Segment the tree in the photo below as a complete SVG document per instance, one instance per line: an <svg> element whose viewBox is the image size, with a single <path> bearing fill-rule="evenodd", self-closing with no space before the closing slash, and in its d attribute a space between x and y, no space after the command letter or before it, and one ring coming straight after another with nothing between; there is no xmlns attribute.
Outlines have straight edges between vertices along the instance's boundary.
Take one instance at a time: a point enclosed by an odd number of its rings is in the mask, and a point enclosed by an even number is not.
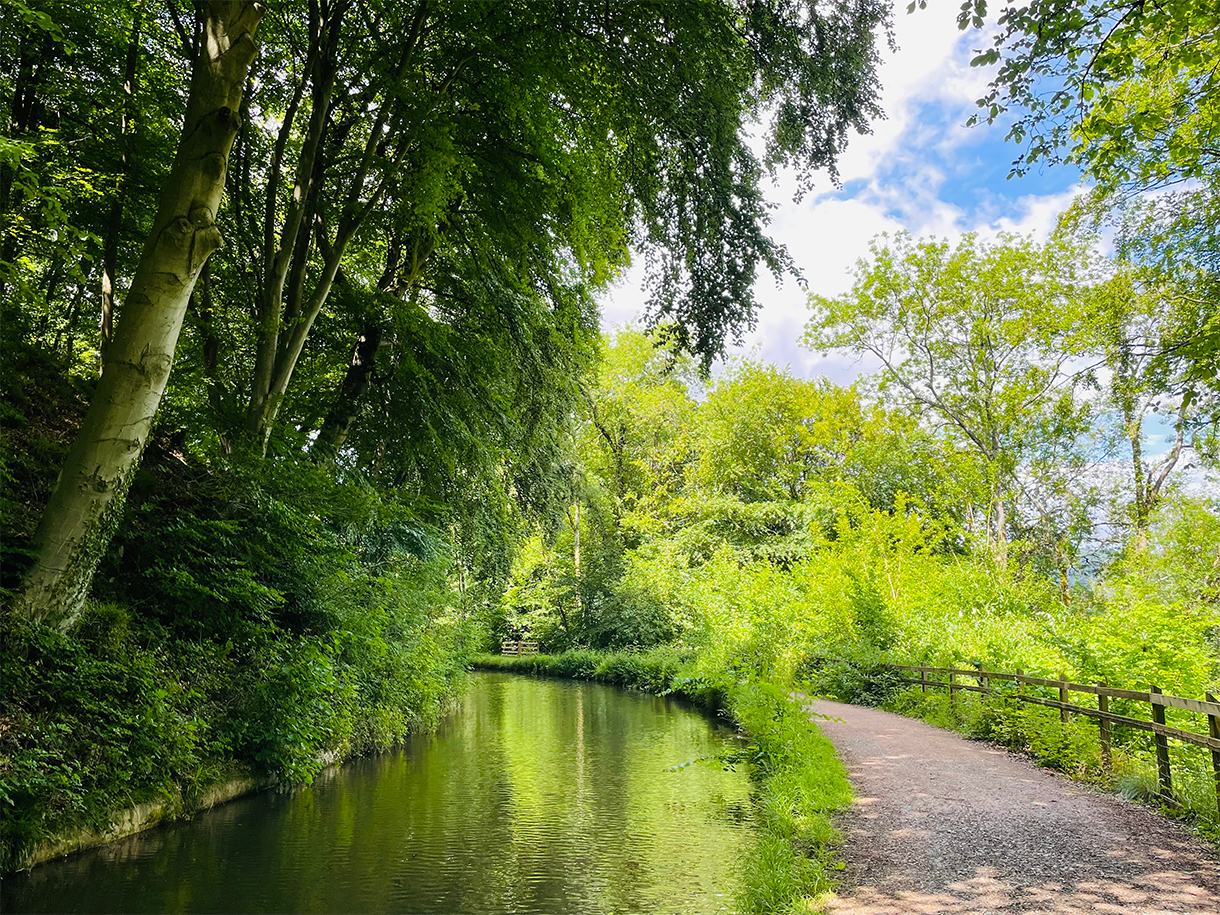
<svg viewBox="0 0 1220 915"><path fill-rule="evenodd" d="M745 501L804 500L817 480L837 476L848 462L854 445L863 437L864 409L854 389L837 387L826 379L807 381L769 367L747 362L716 386L699 410L698 463L694 481L707 490L731 493Z"/></svg>
<svg viewBox="0 0 1220 915"><path fill-rule="evenodd" d="M1175 333L1163 338L1159 360L1174 364L1162 373L1179 381L1178 393L1190 401L1207 401L1199 416L1215 431L1220 425L1220 271L1217 261L1220 205L1220 76L1214 63L1220 55L1220 6L1188 0L1033 0L1021 7L1004 7L990 48L979 52L975 65L1001 64L986 95L978 101L989 124L1012 111L1019 113L1008 129L1008 138L1026 147L1014 164L1013 174L1022 174L1037 163L1068 161L1078 164L1094 183L1091 208L1095 220L1118 226L1119 255L1141 270L1143 283L1169 294L1180 317ZM987 13L985 0L964 3L958 25L984 27Z"/></svg>
<svg viewBox="0 0 1220 915"><path fill-rule="evenodd" d="M1220 54L1220 11L1214 4L1177 0L1149 3L1138 0L1033 0L1022 7L1004 7L991 48L979 53L975 65L1001 64L986 96L978 101L989 124L1014 107L1023 111L1009 129L1008 138L1028 146L1013 168L1019 174L1041 160L1078 162L1100 184L1134 190L1165 186L1215 173L1220 144L1218 111L1220 80L1213 63ZM975 0L963 7L958 25L984 27L987 8L985 0Z"/></svg>
<svg viewBox="0 0 1220 915"><path fill-rule="evenodd" d="M1013 519L1009 506L1020 497L1027 497L1040 519L1053 519L1056 506L1038 495L1040 470L1050 470L1078 451L1073 444L1087 427L1087 407L1074 396L1083 373L1073 365L1072 331L1074 316L1088 305L1092 288L1104 275L1087 249L1059 236L1042 245L1015 236L1002 236L993 244L968 235L953 249L947 242L915 241L905 234L873 241L871 260L857 262L853 290L835 299L811 295L812 318L807 328L806 345L818 350L843 349L877 358L881 363L881 389L893 402L922 416L960 446L975 453L986 463L986 528L998 558L1003 561Z"/></svg>
<svg viewBox="0 0 1220 915"><path fill-rule="evenodd" d="M0 113L6 125L0 143L0 304L11 327L21 328L32 343L70 359L81 353L95 375L99 366L94 352L107 311L129 279L139 255L141 242L154 216L161 185L174 157L189 69L191 36L184 46L165 8L117 0L100 0L87 4L47 0L31 3L5 0L6 14L0 21Z"/></svg>
<svg viewBox="0 0 1220 915"><path fill-rule="evenodd" d="M706 362L754 319L751 287L758 267L785 270L785 256L761 231L766 215L758 184L763 168L744 141L743 124L766 105L775 111L766 162L809 168L832 164L849 131L875 113L873 28L885 19L885 5L873 1L830 9L710 2L674 6L502 3L486 6L424 0L405 6L368 0L311 3L307 32L264 67L268 81L280 81L264 111L280 124L274 138L249 137L252 150L266 143L267 171L241 169L254 205L247 206L250 263L256 272L258 342L245 420L245 433L264 449L310 335L340 277L401 294L430 287L441 253L453 248L511 268L545 294L549 279L567 272L597 286L623 264L629 239L647 248L654 261L654 316ZM285 34L301 30L286 19Z"/></svg>
<svg viewBox="0 0 1220 915"><path fill-rule="evenodd" d="M1178 191L1129 197L1097 192L1077 203L1065 217L1066 224L1111 228L1118 260L1122 265L1129 289L1119 298L1145 303L1131 315L1143 315L1144 332L1138 332L1138 352L1150 396L1177 403L1180 428L1192 439L1199 454L1215 458L1215 444L1220 428L1220 224L1214 215L1220 211L1220 184L1213 178Z"/></svg>
<svg viewBox="0 0 1220 915"><path fill-rule="evenodd" d="M587 474L604 482L610 492L613 514L621 529L625 520L631 531L622 532L634 543L638 538L634 528L645 517L654 516L685 489L692 460L690 430L697 406L695 399L705 387L691 359L675 352L655 335L628 328L617 331L612 342L604 339L595 385L585 389L586 418L581 443L582 462Z"/></svg>
<svg viewBox="0 0 1220 915"><path fill-rule="evenodd" d="M1181 315L1168 291L1140 285L1135 271L1127 270L1118 273L1100 289L1093 309L1079 317L1079 345L1100 352L1106 368L1108 406L1116 411L1120 420L1121 435L1130 451L1129 520L1137 543L1145 543L1149 524L1170 483L1175 469L1185 464L1197 437L1187 435L1197 411L1189 398L1181 396L1182 379L1172 377L1173 367L1162 357L1168 341L1176 334ZM1151 464L1144 455L1145 422L1150 414L1159 409L1171 414L1175 440L1168 452Z"/></svg>
<svg viewBox="0 0 1220 915"><path fill-rule="evenodd" d="M633 242L653 253L654 317L705 363L754 319L750 288L758 269L785 270L787 257L766 237L761 178L769 166L831 167L847 136L876 114L875 32L889 14L882 0L831 6L713 0L679 5L505 2L314 0L307 7L275 6L265 27L265 52L251 72L256 89L231 122L239 130L227 163L232 185L222 212L235 241L190 295L207 258L193 260L169 329L175 339L184 313L192 322L184 379L207 383L175 387L173 420L188 440L214 439L265 454L280 429L282 448L299 450L319 429L318 461L384 470L395 449L369 446L360 418L402 418L385 405L406 403L395 366L418 364L414 340L389 329L414 325L435 341L458 327L487 329L498 349L463 343L447 349L509 366L486 391L493 435L511 428L517 442L555 440L563 402L592 351L593 294L620 269ZM54 539L100 548L107 534L91 498L65 483L56 516L77 519ZM67 565L47 552L38 574L48 578L23 604L40 616ZM199 49L172 3L139 34L177 34L191 55ZM522 460L517 492L559 479L545 464ZM122 326L141 324L137 268L111 351L121 349ZM772 117L761 161L747 142L746 124L765 113ZM129 462L107 471L107 505L119 505ZM121 216L147 205L134 181ZM74 595L87 589L87 563L72 572ZM162 383L154 400L140 404L140 422L151 424ZM557 396L521 397L528 384L559 390ZM101 226L115 209L102 200L93 223ZM131 410L133 395L123 391L113 410ZM127 52L132 34L127 25L115 43ZM53 4L52 25L70 11ZM522 406L546 403L531 417Z"/></svg>
<svg viewBox="0 0 1220 915"><path fill-rule="evenodd" d="M254 2L203 3L198 13L201 25L178 153L163 188L156 216L128 292L122 320L107 351L102 378L35 536L41 552L17 607L26 615L66 627L72 623L83 605L98 562L121 515L123 500L144 448L173 363L174 352L190 295L207 259L223 242L215 222L228 165L227 158L239 128L242 90L255 53L254 34L262 12Z"/></svg>

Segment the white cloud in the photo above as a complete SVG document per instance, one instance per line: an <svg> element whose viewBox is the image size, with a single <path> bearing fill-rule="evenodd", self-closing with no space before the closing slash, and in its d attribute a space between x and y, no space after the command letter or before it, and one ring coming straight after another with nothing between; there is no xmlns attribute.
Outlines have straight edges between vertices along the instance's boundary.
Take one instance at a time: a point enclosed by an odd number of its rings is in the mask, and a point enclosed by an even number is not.
<svg viewBox="0 0 1220 915"><path fill-rule="evenodd" d="M869 179L896 154L902 155L912 134L932 129L931 125L924 127L917 118L919 106L931 104L952 109L957 124L962 124L974 109L974 100L980 96L988 78L987 72L969 66L973 46L980 41L976 34L959 32L956 25L956 9L941 5L912 15L896 14L895 22L896 53L885 52L880 72L882 84L881 103L887 118L874 124L872 134L854 139L839 164L844 183L860 178ZM963 130L939 134L942 139L959 145L972 142L971 132Z"/></svg>
<svg viewBox="0 0 1220 915"><path fill-rule="evenodd" d="M968 65L985 36L957 31L956 4L940 4L912 15L897 13L895 25L898 53L887 53L880 73L885 119L874 124L872 134L853 138L839 164L843 189L835 189L825 175L818 178L813 191L799 203L794 202L795 175L780 174L768 195L778 204L772 215L771 235L788 249L812 292L834 297L851 287L853 264L868 253L869 240L881 233L905 230L914 235L956 238L971 230L990 237L1002 230L1044 236L1075 192L1020 196L982 187L968 210L953 200L956 184L988 165L980 157L995 153L995 128L964 128L991 74ZM808 315L805 290L791 278L777 285L764 274L754 289L762 307L757 328L733 354L751 353L806 378L821 374L845 384L877 366L842 355L825 358L801 348L800 342ZM619 326L643 315L646 301L640 257L603 302L602 314L605 327ZM991 140L991 149L978 147Z"/></svg>

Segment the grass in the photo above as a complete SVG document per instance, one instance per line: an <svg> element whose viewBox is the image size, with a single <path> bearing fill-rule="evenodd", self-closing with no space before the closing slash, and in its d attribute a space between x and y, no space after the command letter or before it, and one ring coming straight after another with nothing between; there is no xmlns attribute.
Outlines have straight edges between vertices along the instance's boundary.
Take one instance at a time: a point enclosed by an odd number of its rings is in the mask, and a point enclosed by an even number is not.
<svg viewBox="0 0 1220 915"><path fill-rule="evenodd" d="M781 685L756 679L731 679L729 675L711 676L700 670L696 658L663 648L647 652L570 651L561 654L518 657L483 655L474 658L474 667L595 681L683 697L708 709L727 711L750 739L735 761L749 765L755 783L756 841L740 866L737 908L744 915L786 915L819 912L843 865L835 861L834 849L837 838L831 816L851 804L852 794L846 773L831 744L818 730L800 704Z"/></svg>

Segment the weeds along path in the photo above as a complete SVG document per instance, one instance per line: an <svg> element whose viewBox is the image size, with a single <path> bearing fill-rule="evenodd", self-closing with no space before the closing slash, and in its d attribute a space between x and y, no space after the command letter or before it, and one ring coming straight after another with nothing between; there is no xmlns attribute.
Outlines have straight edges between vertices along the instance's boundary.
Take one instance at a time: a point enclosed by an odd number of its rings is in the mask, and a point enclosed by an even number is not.
<svg viewBox="0 0 1220 915"><path fill-rule="evenodd" d="M816 722L838 748L858 797L839 825L844 835L844 884L828 909L837 915L1182 915L1220 914L1220 867L1214 854L1184 829L1150 811L1039 768L999 748L887 712L826 701L810 701L810 710L840 720Z"/></svg>

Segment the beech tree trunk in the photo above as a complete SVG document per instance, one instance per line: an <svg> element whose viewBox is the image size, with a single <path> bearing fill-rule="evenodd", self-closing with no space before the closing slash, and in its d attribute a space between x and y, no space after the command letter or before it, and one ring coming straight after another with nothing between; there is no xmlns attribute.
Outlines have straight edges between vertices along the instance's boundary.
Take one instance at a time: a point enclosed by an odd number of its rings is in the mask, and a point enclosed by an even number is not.
<svg viewBox="0 0 1220 915"><path fill-rule="evenodd" d="M67 629L80 614L97 565L120 518L124 499L144 448L171 370L177 341L193 287L210 254L223 243L215 219L225 182L228 155L239 128L242 89L256 51L254 35L263 7L252 0L197 3L203 27L195 58L180 145L160 198L154 224L138 263L113 340L107 349L102 377L35 536L40 553L15 608L19 614Z"/></svg>
<svg viewBox="0 0 1220 915"><path fill-rule="evenodd" d="M359 412L361 399L368 387L382 339L383 332L380 325L370 322L365 327L354 348L349 367L338 389L334 402L323 423L311 450L311 455L317 463L331 463L345 442L351 427Z"/></svg>

